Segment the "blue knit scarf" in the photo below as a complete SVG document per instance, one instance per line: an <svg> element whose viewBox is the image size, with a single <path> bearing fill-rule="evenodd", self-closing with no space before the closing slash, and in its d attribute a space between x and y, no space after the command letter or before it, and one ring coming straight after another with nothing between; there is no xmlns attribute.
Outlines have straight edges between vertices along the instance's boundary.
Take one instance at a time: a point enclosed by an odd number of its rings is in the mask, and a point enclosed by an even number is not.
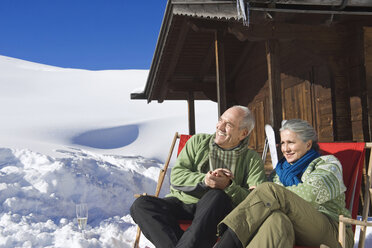
<svg viewBox="0 0 372 248"><path fill-rule="evenodd" d="M275 170L278 175L280 180L283 184L285 186L298 185L301 181L302 183L301 178L304 172L307 168L311 161L312 162L316 157L317 159L320 155L318 152L313 149L310 149L309 151L293 164L288 163L284 157L279 161L275 169Z"/></svg>

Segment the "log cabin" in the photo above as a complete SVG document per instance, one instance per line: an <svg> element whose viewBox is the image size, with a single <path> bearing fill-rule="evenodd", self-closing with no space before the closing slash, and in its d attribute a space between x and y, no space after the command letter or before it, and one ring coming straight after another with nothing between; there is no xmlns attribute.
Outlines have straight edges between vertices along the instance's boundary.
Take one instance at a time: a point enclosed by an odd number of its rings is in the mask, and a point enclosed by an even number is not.
<svg viewBox="0 0 372 248"><path fill-rule="evenodd" d="M283 119L300 118L309 121L315 128L318 133L320 142L347 141L371 141L372 95L372 1L368 0L254 0L234 1L212 0L168 0L147 81L143 92L131 94L131 99L162 102L168 100L184 100L188 102L189 133L195 134L195 100L207 100L217 102L219 114L231 106L237 104L248 106L254 113L256 118L256 126L250 138L250 147L261 153L265 138L264 125L270 123L277 132Z"/></svg>

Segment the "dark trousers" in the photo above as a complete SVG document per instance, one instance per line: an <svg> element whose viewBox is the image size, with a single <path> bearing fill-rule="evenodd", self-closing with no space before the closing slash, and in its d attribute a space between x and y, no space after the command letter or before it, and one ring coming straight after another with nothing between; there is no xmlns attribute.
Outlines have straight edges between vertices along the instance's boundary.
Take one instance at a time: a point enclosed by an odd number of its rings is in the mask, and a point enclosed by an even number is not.
<svg viewBox="0 0 372 248"><path fill-rule="evenodd" d="M229 228L227 228L219 241L213 248L225 248L223 247L230 248L243 248L243 247L240 241L234 232Z"/></svg>
<svg viewBox="0 0 372 248"><path fill-rule="evenodd" d="M217 225L232 209L232 203L230 198L224 191L216 189L211 189L195 204L186 204L174 197L162 198L158 198L150 196L142 196L136 199L130 209L131 215L134 220L139 226L146 237L149 240L158 248L168 248L172 247L183 248L204 248L213 247L217 239L216 233L217 231ZM184 233L178 224L178 220L193 220L191 225Z"/></svg>

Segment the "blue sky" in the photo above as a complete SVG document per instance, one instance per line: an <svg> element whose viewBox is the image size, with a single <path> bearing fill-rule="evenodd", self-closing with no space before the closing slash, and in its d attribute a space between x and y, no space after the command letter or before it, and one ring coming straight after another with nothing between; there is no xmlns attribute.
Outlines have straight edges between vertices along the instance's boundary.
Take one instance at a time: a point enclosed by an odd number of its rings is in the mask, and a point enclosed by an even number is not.
<svg viewBox="0 0 372 248"><path fill-rule="evenodd" d="M166 5L167 0L149 0L143 1L131 0L0 0L0 55L17 58L39 63L62 67L94 70L117 69L150 69L151 63Z"/></svg>

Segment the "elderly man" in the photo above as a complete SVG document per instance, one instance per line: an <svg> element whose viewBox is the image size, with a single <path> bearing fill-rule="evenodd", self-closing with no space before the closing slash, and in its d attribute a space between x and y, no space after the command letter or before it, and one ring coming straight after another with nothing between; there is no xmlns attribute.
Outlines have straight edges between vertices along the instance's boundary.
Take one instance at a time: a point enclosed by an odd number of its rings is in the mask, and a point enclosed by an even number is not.
<svg viewBox="0 0 372 248"><path fill-rule="evenodd" d="M224 112L217 124L215 134L198 134L191 137L179 155L171 172L171 186L170 193L164 198L158 198L150 196L142 196L135 200L131 208L131 214L134 220L140 227L143 233L157 248L180 247L198 247L205 248L212 247L216 241L217 224L250 193L250 189L265 181L263 162L255 151L248 149L248 136L254 127L254 118L249 109L243 106L233 106ZM182 219L192 220L191 226L184 233L180 228L177 222Z"/></svg>

